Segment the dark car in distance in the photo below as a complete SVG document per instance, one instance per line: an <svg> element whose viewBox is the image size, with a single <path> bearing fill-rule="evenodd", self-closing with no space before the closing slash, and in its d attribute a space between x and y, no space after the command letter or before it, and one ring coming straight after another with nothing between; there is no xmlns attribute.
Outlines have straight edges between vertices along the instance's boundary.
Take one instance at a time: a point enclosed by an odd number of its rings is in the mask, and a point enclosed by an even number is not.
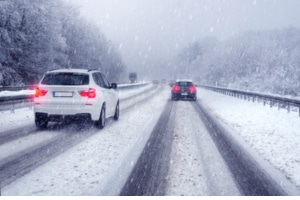
<svg viewBox="0 0 300 200"><path fill-rule="evenodd" d="M171 93L171 98L172 100L187 99L192 99L190 100L196 101L197 99L197 90L196 85L192 82L194 81L188 80L176 80L176 81L172 88Z"/></svg>

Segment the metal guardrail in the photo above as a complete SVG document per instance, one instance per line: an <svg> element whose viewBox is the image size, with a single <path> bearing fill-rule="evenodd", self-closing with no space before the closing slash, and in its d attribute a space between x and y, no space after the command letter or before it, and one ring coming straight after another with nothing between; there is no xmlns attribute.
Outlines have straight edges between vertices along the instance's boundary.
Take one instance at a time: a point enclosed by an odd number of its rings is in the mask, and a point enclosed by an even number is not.
<svg viewBox="0 0 300 200"><path fill-rule="evenodd" d="M222 94L239 98L246 100L256 102L254 101L260 102L262 101L264 105L269 104L271 108L277 106L279 110L280 109L287 109L288 112L293 111L297 111L300 117L300 100L282 97L277 96L273 95L264 94L252 92L223 88L204 85L196 85L199 87L217 92Z"/></svg>
<svg viewBox="0 0 300 200"><path fill-rule="evenodd" d="M0 92L5 91L13 91L28 90L32 90L37 87L36 86L36 85L29 85L25 86L0 86Z"/></svg>
<svg viewBox="0 0 300 200"><path fill-rule="evenodd" d="M122 90L126 89L130 89L142 87L147 85L151 83L149 82L145 82L147 83L139 83L125 84L118 84L117 89Z"/></svg>

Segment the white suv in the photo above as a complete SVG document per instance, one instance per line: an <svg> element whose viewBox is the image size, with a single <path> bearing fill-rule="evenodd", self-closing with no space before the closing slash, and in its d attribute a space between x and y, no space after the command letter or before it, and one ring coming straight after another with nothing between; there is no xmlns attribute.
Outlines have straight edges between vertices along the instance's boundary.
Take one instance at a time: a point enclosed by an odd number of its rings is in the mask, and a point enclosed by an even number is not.
<svg viewBox="0 0 300 200"><path fill-rule="evenodd" d="M60 69L49 71L44 75L35 91L34 105L35 123L38 128L46 128L49 121L62 121L69 120L82 122L82 120L90 120L94 121L96 126L101 129L104 128L106 117L113 117L117 121L119 117L119 99L116 90L118 84L114 83L110 84L104 74L97 70L77 69Z"/></svg>

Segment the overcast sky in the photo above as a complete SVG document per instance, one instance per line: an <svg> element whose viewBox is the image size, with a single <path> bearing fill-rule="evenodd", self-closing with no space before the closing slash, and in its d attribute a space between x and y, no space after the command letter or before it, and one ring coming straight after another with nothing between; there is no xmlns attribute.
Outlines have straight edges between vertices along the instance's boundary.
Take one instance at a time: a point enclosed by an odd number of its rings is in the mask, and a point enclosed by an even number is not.
<svg viewBox="0 0 300 200"><path fill-rule="evenodd" d="M170 58L178 53L178 50L192 42L208 36L214 36L222 40L227 39L245 31L252 30L281 29L289 26L300 27L300 0L68 0L81 5L82 15L100 26L106 37L119 47L124 61L130 70L135 68L141 69L145 66L161 65L169 62Z"/></svg>

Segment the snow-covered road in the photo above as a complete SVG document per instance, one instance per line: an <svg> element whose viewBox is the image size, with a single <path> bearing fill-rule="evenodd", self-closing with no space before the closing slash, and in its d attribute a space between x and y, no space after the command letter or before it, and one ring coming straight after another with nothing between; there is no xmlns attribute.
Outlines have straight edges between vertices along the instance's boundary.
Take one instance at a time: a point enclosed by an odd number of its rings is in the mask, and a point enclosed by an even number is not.
<svg viewBox="0 0 300 200"><path fill-rule="evenodd" d="M196 195L205 196L217 196L224 195L228 196L236 195L240 195L236 185L225 163L213 141L200 119L198 114L195 110L190 102L186 101L179 101L175 103L176 107L176 111L174 133L174 139L172 147L169 172L167 178L167 184L166 195L187 196L192 196Z"/></svg>
<svg viewBox="0 0 300 200"><path fill-rule="evenodd" d="M128 112L121 114L120 121L111 124L107 127L22 177L2 189L2 195L118 195L144 145L159 117L160 113L170 97L170 88L166 86L163 93L145 103L131 107ZM300 128L300 118L297 113L288 113L284 110L278 110L274 108L265 107L261 104L245 101L198 88L198 100L232 131L234 137L253 155L260 161L266 164L271 173L279 174L282 181L283 187L289 187L290 183L298 188L295 194L299 195L300 185L300 164L298 155L300 138L299 132ZM174 130L174 136L166 195L239 195L225 164L207 134L203 124L199 123L199 118L188 101L175 102L176 106L176 120ZM18 122L19 126L33 124L32 110L24 108L13 113L1 112L0 128L8 130L10 125ZM6 150L11 147L7 154L15 152L23 145L14 146L1 143L0 148ZM228 183L222 187L211 189L215 181L224 182ZM213 175L217 175L215 180L206 180ZM203 165L203 159L208 165ZM2 152L0 158L5 156ZM198 130L196 135L193 130ZM13 140L14 144L19 142Z"/></svg>
<svg viewBox="0 0 300 200"><path fill-rule="evenodd" d="M118 195L144 146L151 132L159 117L160 112L163 108L169 97L169 91L164 92L145 104L134 106L127 112L120 116L119 121L111 124L87 139L44 164L2 189L2 195Z"/></svg>

